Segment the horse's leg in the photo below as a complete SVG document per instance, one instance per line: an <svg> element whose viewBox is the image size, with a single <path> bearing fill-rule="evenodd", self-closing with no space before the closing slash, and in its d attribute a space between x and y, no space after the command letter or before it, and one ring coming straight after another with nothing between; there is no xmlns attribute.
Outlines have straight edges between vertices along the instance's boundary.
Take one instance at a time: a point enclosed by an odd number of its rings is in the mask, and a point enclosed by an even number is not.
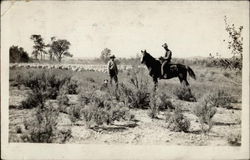
<svg viewBox="0 0 250 160"><path fill-rule="evenodd" d="M183 74L183 79L184 81L186 86L189 86L189 84L187 80L187 72L185 72L184 76Z"/></svg>
<svg viewBox="0 0 250 160"><path fill-rule="evenodd" d="M178 75L179 80L181 84L182 86L183 84L183 79L184 81L183 76L183 74L181 73L179 74Z"/></svg>
<svg viewBox="0 0 250 160"><path fill-rule="evenodd" d="M186 86L189 86L189 84L187 80L185 79L184 81Z"/></svg>
<svg viewBox="0 0 250 160"><path fill-rule="evenodd" d="M179 76L178 77L181 84L182 84L183 79Z"/></svg>
<svg viewBox="0 0 250 160"><path fill-rule="evenodd" d="M185 86L189 86L189 84L187 80L187 73L179 73L178 77L180 81L181 84ZM183 82L184 82L184 83L183 84Z"/></svg>

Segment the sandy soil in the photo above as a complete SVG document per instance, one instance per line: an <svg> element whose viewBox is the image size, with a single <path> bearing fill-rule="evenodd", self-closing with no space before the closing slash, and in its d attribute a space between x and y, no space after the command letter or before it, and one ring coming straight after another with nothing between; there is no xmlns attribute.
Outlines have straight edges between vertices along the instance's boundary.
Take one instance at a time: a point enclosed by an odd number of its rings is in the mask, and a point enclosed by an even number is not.
<svg viewBox="0 0 250 160"><path fill-rule="evenodd" d="M83 121L77 121L74 125L70 120L68 114L60 113L58 120L58 129L65 129L70 128L72 131L72 137L65 143L98 144L155 144L178 145L198 145L219 146L228 145L227 138L230 133L240 133L241 129L241 113L240 104L235 104L233 109L218 108L213 120L215 124L208 135L203 135L201 132L198 119L192 112L192 108L195 104L195 102L187 102L178 100L174 100L174 103L182 104L182 109L185 110L184 114L191 122L191 126L188 132L176 132L170 131L167 127L164 112L160 112L157 119L153 119L148 116L148 110L140 110L132 109L131 112L135 115L136 123L136 127L127 127L124 129L103 130L95 131L86 127ZM19 102L24 99L28 91L23 92L13 87L10 91L11 106L9 112L9 132L10 136L9 138L10 142L19 142L21 141L20 137L22 133L17 133L16 129L18 125L24 132L24 121L27 120L33 116L34 109L18 109L18 107L13 107L21 103Z"/></svg>

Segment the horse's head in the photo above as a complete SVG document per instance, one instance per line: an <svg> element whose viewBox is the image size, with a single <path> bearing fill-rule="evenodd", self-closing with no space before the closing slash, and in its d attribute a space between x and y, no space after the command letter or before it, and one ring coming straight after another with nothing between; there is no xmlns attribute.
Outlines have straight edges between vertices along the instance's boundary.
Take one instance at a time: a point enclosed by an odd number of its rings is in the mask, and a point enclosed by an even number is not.
<svg viewBox="0 0 250 160"><path fill-rule="evenodd" d="M141 58L141 62L142 64L145 63L146 59L148 54L146 50L142 51L144 50L141 50L142 57Z"/></svg>

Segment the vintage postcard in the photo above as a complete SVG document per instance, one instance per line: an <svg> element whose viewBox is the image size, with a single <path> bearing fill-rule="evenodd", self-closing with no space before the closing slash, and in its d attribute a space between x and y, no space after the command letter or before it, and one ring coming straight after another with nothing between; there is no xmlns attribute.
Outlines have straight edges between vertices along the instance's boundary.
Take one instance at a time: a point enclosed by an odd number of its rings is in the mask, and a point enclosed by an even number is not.
<svg viewBox="0 0 250 160"><path fill-rule="evenodd" d="M244 1L2 1L1 6L1 159L7 159L249 159L249 1Z"/></svg>

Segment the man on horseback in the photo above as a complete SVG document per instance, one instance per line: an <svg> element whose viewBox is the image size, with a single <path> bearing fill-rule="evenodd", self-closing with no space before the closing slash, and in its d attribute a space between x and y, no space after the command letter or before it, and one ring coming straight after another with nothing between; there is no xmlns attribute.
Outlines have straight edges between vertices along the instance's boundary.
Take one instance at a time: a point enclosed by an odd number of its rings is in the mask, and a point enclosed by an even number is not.
<svg viewBox="0 0 250 160"><path fill-rule="evenodd" d="M171 61L172 55L171 49L170 51L168 47L168 46L165 42L162 46L165 50L166 52L164 57L162 57L163 61L161 67L161 72L162 78L167 78L167 73L169 73L169 67L170 69L169 65ZM166 70L163 69L167 68L166 69ZM166 68L165 66L166 64Z"/></svg>

